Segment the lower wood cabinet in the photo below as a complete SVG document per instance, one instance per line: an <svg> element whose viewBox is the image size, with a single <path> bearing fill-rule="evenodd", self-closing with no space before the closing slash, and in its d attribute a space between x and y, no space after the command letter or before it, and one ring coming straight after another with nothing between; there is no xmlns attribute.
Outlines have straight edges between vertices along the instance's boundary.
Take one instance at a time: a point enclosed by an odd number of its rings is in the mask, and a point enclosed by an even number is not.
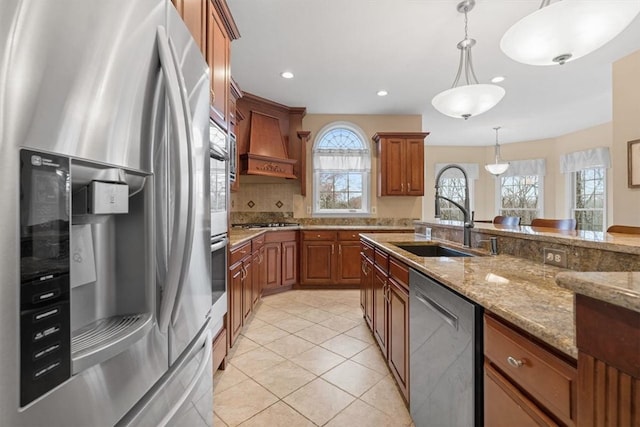
<svg viewBox="0 0 640 427"><path fill-rule="evenodd" d="M503 425L505 415L496 406L495 400L503 400L512 406L517 405L533 422L538 423L533 425L553 425L572 426L576 425L577 411L577 368L558 356L541 344L502 321L485 314L484 326L485 377L490 379L485 386L485 426ZM512 407L512 413L517 414L516 409Z"/></svg>
<svg viewBox="0 0 640 427"><path fill-rule="evenodd" d="M301 232L301 285L314 285L331 286L335 285L357 287L360 283L360 253L359 232L352 230L306 230Z"/></svg>
<svg viewBox="0 0 640 427"><path fill-rule="evenodd" d="M228 307L229 331L229 342L230 346L233 346L242 329L243 323L243 311L242 307L243 295L243 269L242 262L240 261L230 267L228 286L228 296L229 300Z"/></svg>
<svg viewBox="0 0 640 427"><path fill-rule="evenodd" d="M266 291L270 293L277 291L288 289L297 282L297 264L298 260L297 251L297 231L283 231L275 232L271 231L265 234L264 252L265 276L262 287L262 293Z"/></svg>
<svg viewBox="0 0 640 427"><path fill-rule="evenodd" d="M373 330L373 274L374 268L373 259L368 257L363 249L361 257L361 283L360 287L361 297L361 304L365 320L369 328ZM373 248L371 248L371 252L373 252Z"/></svg>

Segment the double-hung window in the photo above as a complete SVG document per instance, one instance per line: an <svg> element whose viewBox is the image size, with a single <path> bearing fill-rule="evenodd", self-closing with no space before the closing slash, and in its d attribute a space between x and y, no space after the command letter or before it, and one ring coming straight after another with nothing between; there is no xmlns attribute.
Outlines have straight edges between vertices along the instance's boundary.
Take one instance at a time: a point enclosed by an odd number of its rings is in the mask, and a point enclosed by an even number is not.
<svg viewBox="0 0 640 427"><path fill-rule="evenodd" d="M369 213L369 188L371 164L371 152L369 146L361 131L355 126L349 123L334 123L325 127L318 135L314 144L313 151L314 186L314 214L323 214L358 215Z"/></svg>
<svg viewBox="0 0 640 427"><path fill-rule="evenodd" d="M499 215L508 216L516 216L521 218L521 224L526 225L531 224L531 219L543 216L543 180L546 170L546 164L544 159L512 161L508 170L502 175L498 177L498 209Z"/></svg>
<svg viewBox="0 0 640 427"><path fill-rule="evenodd" d="M606 180L606 171L610 164L609 149L604 147L566 154L561 157L561 171L567 175L570 183L570 193L572 197L571 216L576 219L577 229L600 232L606 229L606 207L607 203Z"/></svg>

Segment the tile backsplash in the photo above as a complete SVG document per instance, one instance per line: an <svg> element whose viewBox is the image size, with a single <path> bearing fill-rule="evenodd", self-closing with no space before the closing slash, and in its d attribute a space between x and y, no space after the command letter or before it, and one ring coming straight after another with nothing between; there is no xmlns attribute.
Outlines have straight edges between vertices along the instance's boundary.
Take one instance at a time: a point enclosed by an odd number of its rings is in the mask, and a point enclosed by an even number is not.
<svg viewBox="0 0 640 427"><path fill-rule="evenodd" d="M299 183L296 181L288 181L282 180L282 182L276 183L241 183L241 191L231 194L231 212L293 212L293 197L294 193L299 192Z"/></svg>

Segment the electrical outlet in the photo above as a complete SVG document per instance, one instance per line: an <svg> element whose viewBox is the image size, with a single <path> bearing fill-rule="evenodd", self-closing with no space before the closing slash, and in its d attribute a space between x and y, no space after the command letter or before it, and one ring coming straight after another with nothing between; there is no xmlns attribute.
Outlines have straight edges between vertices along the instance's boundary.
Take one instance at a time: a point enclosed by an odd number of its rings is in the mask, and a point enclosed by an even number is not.
<svg viewBox="0 0 640 427"><path fill-rule="evenodd" d="M377 208L376 206L372 206L371 209L372 214L376 214L377 212Z"/></svg>
<svg viewBox="0 0 640 427"><path fill-rule="evenodd" d="M568 260L568 255L566 251L557 249L545 248L543 249L544 257L544 264L548 264L560 267L567 268Z"/></svg>

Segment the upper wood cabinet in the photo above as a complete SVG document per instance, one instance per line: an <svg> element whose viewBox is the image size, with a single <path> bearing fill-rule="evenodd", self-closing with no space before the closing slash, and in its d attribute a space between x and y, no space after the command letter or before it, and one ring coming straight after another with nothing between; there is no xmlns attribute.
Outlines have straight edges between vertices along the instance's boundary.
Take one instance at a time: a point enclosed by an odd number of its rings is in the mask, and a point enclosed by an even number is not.
<svg viewBox="0 0 640 427"><path fill-rule="evenodd" d="M208 7L207 9L208 0L172 0L172 2L188 28L199 47L203 55L206 56L207 40L207 19Z"/></svg>
<svg viewBox="0 0 640 427"><path fill-rule="evenodd" d="M429 133L411 133L405 132L397 133L379 132L372 136L377 145L378 163L378 196L424 196L424 140Z"/></svg>

